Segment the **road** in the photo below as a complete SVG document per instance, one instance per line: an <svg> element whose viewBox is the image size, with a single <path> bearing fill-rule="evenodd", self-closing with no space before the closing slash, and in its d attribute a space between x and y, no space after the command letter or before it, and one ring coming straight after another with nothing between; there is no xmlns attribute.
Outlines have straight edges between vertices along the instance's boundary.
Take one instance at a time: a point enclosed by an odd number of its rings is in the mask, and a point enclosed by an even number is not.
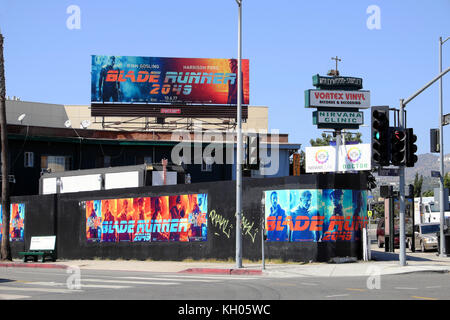
<svg viewBox="0 0 450 320"><path fill-rule="evenodd" d="M79 275L81 287L77 288L77 273L68 273L67 270L58 269L0 268L0 299L65 300L81 299L86 300L112 300L119 299L142 300L296 300L340 300L415 299L419 300L450 299L450 273L425 272L395 275L385 275L370 279L366 277L284 277L195 274L116 271L82 270Z"/></svg>

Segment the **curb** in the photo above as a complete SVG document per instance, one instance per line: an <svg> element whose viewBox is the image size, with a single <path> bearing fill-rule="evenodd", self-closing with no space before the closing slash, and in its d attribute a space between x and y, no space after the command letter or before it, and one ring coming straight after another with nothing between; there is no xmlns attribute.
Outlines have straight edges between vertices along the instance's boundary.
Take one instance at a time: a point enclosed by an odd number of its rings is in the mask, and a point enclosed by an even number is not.
<svg viewBox="0 0 450 320"><path fill-rule="evenodd" d="M70 268L66 265L53 264L37 263L0 263L0 267L12 268L16 267L23 268L35 268L54 269L66 269Z"/></svg>
<svg viewBox="0 0 450 320"><path fill-rule="evenodd" d="M263 274L262 270L248 269L225 269L203 268L190 268L177 272L180 273L203 274L216 274L237 275L261 275Z"/></svg>

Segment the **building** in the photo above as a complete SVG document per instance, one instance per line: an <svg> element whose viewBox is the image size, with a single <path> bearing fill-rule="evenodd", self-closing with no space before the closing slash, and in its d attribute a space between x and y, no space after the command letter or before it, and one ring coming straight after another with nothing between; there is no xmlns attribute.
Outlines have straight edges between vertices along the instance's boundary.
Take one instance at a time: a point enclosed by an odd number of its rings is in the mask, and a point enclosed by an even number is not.
<svg viewBox="0 0 450 320"><path fill-rule="evenodd" d="M202 182L231 180L235 179L236 147L235 124L233 119L205 119L201 120L169 118L162 123L159 119L137 118L122 118L90 117L90 106L74 106L7 100L6 105L8 127L10 175L12 195L31 195L39 193L39 179L42 174L50 171L54 173L63 171L137 165L146 163L157 168L164 159L168 159L169 165L176 166L182 170L184 175L189 175L191 183ZM260 157L263 164L259 170L253 170L247 174L252 177L281 177L289 175L289 156L300 148L300 144L290 143L287 134L265 134L268 130L268 107L248 107L248 120L243 125L243 132L262 132L261 139ZM173 161L172 153L176 146L185 148L179 153L181 160ZM216 161L210 164L209 157ZM184 183L183 179L177 183Z"/></svg>

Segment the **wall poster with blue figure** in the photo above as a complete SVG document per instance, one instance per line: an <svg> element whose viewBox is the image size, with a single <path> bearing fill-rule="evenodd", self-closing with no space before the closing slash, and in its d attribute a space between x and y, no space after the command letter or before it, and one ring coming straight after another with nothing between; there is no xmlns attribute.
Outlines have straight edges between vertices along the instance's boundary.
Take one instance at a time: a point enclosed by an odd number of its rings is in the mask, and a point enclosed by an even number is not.
<svg viewBox="0 0 450 320"><path fill-rule="evenodd" d="M295 190L273 190L265 191L265 235L267 241L310 242L321 242L342 240L347 241L358 241L361 236L361 230L368 222L366 206L367 202L367 191L357 190L327 189L322 190L316 189L297 189Z"/></svg>

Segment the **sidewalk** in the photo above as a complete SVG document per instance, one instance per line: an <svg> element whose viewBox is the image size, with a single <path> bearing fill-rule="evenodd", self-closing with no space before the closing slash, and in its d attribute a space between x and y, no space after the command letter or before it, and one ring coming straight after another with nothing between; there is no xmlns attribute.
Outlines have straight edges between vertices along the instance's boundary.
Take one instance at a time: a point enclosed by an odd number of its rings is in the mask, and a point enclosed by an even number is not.
<svg viewBox="0 0 450 320"><path fill-rule="evenodd" d="M267 263L263 271L261 264L253 263L245 263L242 268L236 268L235 263L205 262L144 261L126 260L75 260L39 263L24 263L17 261L10 263L0 263L0 267L58 268L63 269L74 267L78 267L82 270L97 270L151 272L201 274L233 274L259 276L284 277L336 277L398 274L416 272L450 272L450 257L438 257L435 252L425 253L418 252L414 253L407 252L407 266L400 266L398 256L398 250L394 253L384 252L384 249L379 249L372 245L372 261L361 261L346 263L314 263L302 264L288 263L284 264L272 263Z"/></svg>

